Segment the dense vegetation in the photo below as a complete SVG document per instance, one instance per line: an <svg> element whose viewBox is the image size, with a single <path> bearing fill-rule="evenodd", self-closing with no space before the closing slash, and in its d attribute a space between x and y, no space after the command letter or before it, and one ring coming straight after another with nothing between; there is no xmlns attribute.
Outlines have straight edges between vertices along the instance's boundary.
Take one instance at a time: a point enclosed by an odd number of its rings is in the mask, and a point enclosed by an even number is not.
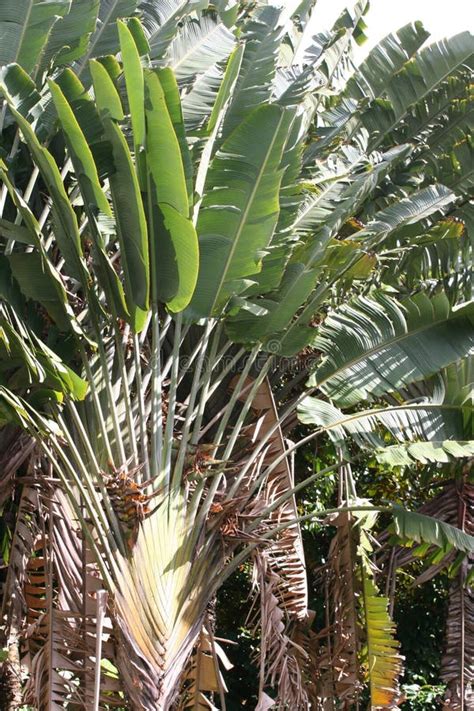
<svg viewBox="0 0 474 711"><path fill-rule="evenodd" d="M188 709L252 707L290 709L435 708L442 695L445 709L469 709L474 699L474 484L472 480L474 305L472 301L472 38L467 32L431 45L421 23L409 24L384 39L357 68L353 63L353 42L364 42L366 0L344 12L330 31L313 33L311 0L296 6L197 0L7 0L0 5L1 160L0 165L0 425L3 582L1 703L5 709ZM410 624L411 603L433 617L416 633L427 654L417 654ZM239 641L236 676L229 669L234 650L220 635Z"/></svg>

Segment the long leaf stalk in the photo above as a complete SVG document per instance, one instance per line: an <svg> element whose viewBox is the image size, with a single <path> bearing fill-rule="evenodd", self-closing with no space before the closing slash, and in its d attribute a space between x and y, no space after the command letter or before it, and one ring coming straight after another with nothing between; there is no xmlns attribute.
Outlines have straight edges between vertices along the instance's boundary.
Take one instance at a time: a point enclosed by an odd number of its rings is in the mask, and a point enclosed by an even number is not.
<svg viewBox="0 0 474 711"><path fill-rule="evenodd" d="M123 394L123 400L125 411L128 435L128 440L131 450L131 462L133 466L139 467L138 450L138 446L136 434L136 428L134 423L128 373L125 362L124 354L125 344L119 330L116 316L114 313L113 325L115 341L115 351L117 355L119 366L121 393Z"/></svg>
<svg viewBox="0 0 474 711"><path fill-rule="evenodd" d="M62 425L62 435L65 439L68 445L68 451L73 455L74 467L70 462L66 452L62 446L58 445L55 438L52 439L52 445L56 451L58 457L62 462L87 502L88 508L88 513L96 530L106 532L112 526L115 542L124 555L125 549L123 545L122 536L118 522L112 509L110 507L108 512L110 519L106 515L96 491L94 482L91 477L87 467L80 454L62 418L58 417L59 424Z"/></svg>
<svg viewBox="0 0 474 711"><path fill-rule="evenodd" d="M81 350L82 361L86 375L97 418L102 439L107 452L108 459L113 467L115 468L115 458L112 452L112 447L108 435L104 415L97 390L94 376L91 370L87 354L83 346Z"/></svg>
<svg viewBox="0 0 474 711"><path fill-rule="evenodd" d="M140 349L140 343L138 335L134 332L133 339L133 352L136 383L136 399L138 403L138 411L139 435L141 455L141 461L143 462L146 481L150 480L151 475L150 459L154 458L149 456L148 447L147 421L145 405L145 395L143 387L142 372ZM152 431L158 428L158 423L151 423ZM137 478L140 483L141 477L139 473ZM157 412L161 414L161 405ZM152 404L152 413L155 412ZM158 452L158 442L156 451Z"/></svg>
<svg viewBox="0 0 474 711"><path fill-rule="evenodd" d="M208 402L210 391L210 385L212 377L213 369L218 369L222 359L225 355L230 347L231 343L226 343L218 355L217 352L218 347L222 334L222 329L219 323L214 330L213 339L207 360L204 375L201 381L201 387L199 400L197 408L191 415L194 421L193 428L193 433L190 442L191 446L196 446L199 440L202 423L207 402Z"/></svg>
<svg viewBox="0 0 474 711"><path fill-rule="evenodd" d="M214 446L215 458L219 456L218 449L223 439L227 425L245 385L249 373L260 350L257 346L249 355L222 416L213 442ZM198 529L202 526L207 517L209 510L222 479L222 474L218 474L214 479L206 496L206 503L202 506L197 518L197 525ZM191 511L196 511L204 491L204 484L202 481L196 488L191 501ZM247 413L250 406L245 411L245 406L252 401L247 393L247 397L244 406L239 414L237 425L240 431ZM225 460L225 453L223 457Z"/></svg>
<svg viewBox="0 0 474 711"><path fill-rule="evenodd" d="M71 413L82 444L90 462L93 463L96 484L100 489L108 521L105 521L106 529L108 529L110 524L114 533L114 537L116 541L122 541L122 535L119 522L111 504L106 489L103 475L91 446L90 439L87 435L81 420L73 403L69 403L69 410ZM80 464L82 471L86 471L88 476L89 470L87 464L78 453L81 464ZM62 420L62 431L67 431L67 424ZM74 444L74 438L70 436L68 440ZM100 507L100 502L96 500L97 505ZM58 417L58 421L61 423Z"/></svg>
<svg viewBox="0 0 474 711"><path fill-rule="evenodd" d="M234 372L246 352L243 348L236 353L222 371L219 370L216 379L212 381L212 384L207 393L207 398L211 398L219 389L225 381L227 377L230 373ZM225 413L229 406L227 403L207 423L200 431L198 434L198 439L202 439L207 432L212 429ZM245 394L250 387L250 384L248 387L241 390L241 395ZM205 401L202 406L205 406Z"/></svg>
<svg viewBox="0 0 474 711"><path fill-rule="evenodd" d="M108 397L108 404L114 433L115 445L119 462L119 467L125 466L127 459L123 442L116 402L116 398L113 389L111 378L111 373L102 339L98 341L98 349L99 361Z"/></svg>
<svg viewBox="0 0 474 711"><path fill-rule="evenodd" d="M198 392L201 385L201 376L207 353L208 344L211 332L215 325L212 321L208 321L205 331L200 341L200 349L187 402L186 414L184 420L181 432L181 441L180 441L172 478L171 483L172 488L177 487L181 481L186 454L189 448L189 437L192 424L193 413Z"/></svg>
<svg viewBox="0 0 474 711"><path fill-rule="evenodd" d="M167 415L164 438L162 460L160 465L161 469L160 479L158 481L160 486L164 487L165 491L169 490L171 479L171 465L174 439L177 390L177 381L179 370L179 348L181 340L182 315L178 315L175 322L175 329L171 368L171 380L168 392Z"/></svg>

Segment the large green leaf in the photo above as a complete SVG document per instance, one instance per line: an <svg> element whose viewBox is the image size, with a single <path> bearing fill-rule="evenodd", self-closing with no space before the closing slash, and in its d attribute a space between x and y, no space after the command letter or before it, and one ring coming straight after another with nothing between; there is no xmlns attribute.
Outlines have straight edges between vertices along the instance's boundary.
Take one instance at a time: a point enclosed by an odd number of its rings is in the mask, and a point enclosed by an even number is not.
<svg viewBox="0 0 474 711"><path fill-rule="evenodd" d="M224 70L220 63L213 66L196 79L191 89L184 95L182 104L184 120L189 132L197 129L201 132L211 133L219 117L222 121L222 113L224 108L229 102L233 94L240 71L244 48L244 44L239 44L231 54Z"/></svg>
<svg viewBox="0 0 474 711"><path fill-rule="evenodd" d="M417 288L419 284L429 279L442 283L447 296L454 302L471 299L472 293L472 275L471 240L467 228L463 222L447 218L440 221L428 230L415 234L397 234L395 240L390 239L379 257L380 263L384 265L383 279L385 283L394 285L404 284L411 291Z"/></svg>
<svg viewBox="0 0 474 711"><path fill-rule="evenodd" d="M149 305L149 289L150 285L147 225L138 178L126 140L115 119L123 118L120 99L108 74L100 63L91 61L91 71L96 95L101 97L98 105L104 124L106 136L110 142L114 167L109 179L115 215L116 228L120 246L127 304L134 330L138 332L143 328Z"/></svg>
<svg viewBox="0 0 474 711"><path fill-rule="evenodd" d="M159 3L154 0L142 0L139 5L142 21L149 35L148 39L150 47L150 57L154 60L161 60L164 56L169 46L175 37L180 21L194 10L198 10L201 5L207 5L207 0L163 0Z"/></svg>
<svg viewBox="0 0 474 711"><path fill-rule="evenodd" d="M238 127L224 143L212 162L208 172L197 227L200 241L201 259L199 276L195 294L189 309L189 314L198 318L219 313L233 295L241 293L249 283L245 280L260 270L262 256L272 237L278 217L279 209L278 198L281 174L278 170L292 112L274 105L259 107Z"/></svg>
<svg viewBox="0 0 474 711"><path fill-rule="evenodd" d="M71 69L66 69L57 77L56 81L72 111L83 135L81 141L85 140L88 145L100 179L105 178L111 170L111 165L109 159L109 147L104 143L103 128L99 117L98 102L94 101L82 82ZM91 206L85 200L85 204L89 210Z"/></svg>
<svg viewBox="0 0 474 711"><path fill-rule="evenodd" d="M13 275L18 282L21 290L26 297L43 305L60 330L66 331L70 329L74 317L68 304L65 290L58 275L41 255L35 252L27 253L12 253L8 258Z"/></svg>
<svg viewBox="0 0 474 711"><path fill-rule="evenodd" d="M80 282L84 284L88 284L88 274L83 260L81 243L76 216L64 187L60 172L50 152L42 146L29 122L17 111L13 100L3 85L2 89L12 112L19 126L30 151L52 198L52 212L55 231L55 237L72 275Z"/></svg>
<svg viewBox="0 0 474 711"><path fill-rule="evenodd" d="M88 46L89 39L95 28L101 0L72 0L69 10L54 26L50 34L43 58L44 63L53 59L55 65L63 65L81 58Z"/></svg>
<svg viewBox="0 0 474 711"><path fill-rule="evenodd" d="M331 312L320 328L312 345L326 356L310 377L310 384L318 387L329 397L342 406L352 405L362 400L396 390L412 382L426 378L442 368L466 356L474 346L474 303L452 311L446 295L442 292L430 298L422 292L399 302L380 290L369 297L359 297Z"/></svg>
<svg viewBox="0 0 474 711"><path fill-rule="evenodd" d="M193 165L187 135L186 135L179 88L174 74L170 67L162 69L156 71L164 94L166 104L173 127L180 146L182 160L188 194L188 201L190 207L193 203L194 198L193 171Z"/></svg>
<svg viewBox="0 0 474 711"><path fill-rule="evenodd" d="M79 71L83 69L89 59L110 54L115 54L119 47L119 43L117 21L120 18L133 16L139 0L100 0L100 5L96 29L90 39L88 50L81 59Z"/></svg>
<svg viewBox="0 0 474 711"><path fill-rule="evenodd" d="M292 227L296 234L306 239L308 256L312 259L316 259L322 254L331 237L338 233L344 222L356 214L367 199L393 168L410 154L411 148L407 145L400 145L378 157L375 161L367 160L367 156L359 151L349 150L346 155L342 152L336 167L326 168L317 175L314 180L303 185L304 191ZM331 166L334 162L330 155L329 160Z"/></svg>
<svg viewBox="0 0 474 711"><path fill-rule="evenodd" d="M376 99L385 89L386 83L396 74L421 46L429 36L429 32L425 30L420 22L407 24L396 32L385 37L370 51L368 55L358 66L357 71L350 79L345 87L344 94L357 99Z"/></svg>
<svg viewBox="0 0 474 711"><path fill-rule="evenodd" d="M150 177L149 195L152 201L152 207L149 217L153 224L150 235L151 244L152 274L154 273L153 288L158 298L166 303L171 311L180 311L187 306L193 294L197 278L199 258L197 234L190 218L190 206L181 150L168 109L164 92L156 72L147 71L145 75L146 109L147 127L146 147L147 165Z"/></svg>
<svg viewBox="0 0 474 711"><path fill-rule="evenodd" d="M281 9L270 6L261 6L250 18L244 29L242 37L244 44L244 51L242 61L231 104L227 112L223 127L223 134L225 138L248 117L252 110L269 100L272 90L273 79L275 72L278 49L281 41L282 29L280 23Z"/></svg>
<svg viewBox="0 0 474 711"><path fill-rule="evenodd" d="M466 456L466 441L472 437L474 410L472 403L429 402L417 404L404 404L397 406L376 407L359 411L344 413L329 403L314 397L306 397L297 410L300 422L314 425L330 436L333 441L341 446L348 435L361 446L370 448L385 463L393 465L403 465L414 460L425 462L437 457L436 461L446 461L447 456L451 458ZM394 442L403 443L403 455L399 458L390 455L393 446L387 438L387 433Z"/></svg>
<svg viewBox="0 0 474 711"><path fill-rule="evenodd" d="M79 401L85 397L87 390L87 383L75 373L22 322L18 315L15 316L15 329L5 314L0 320L0 355L2 362L3 370L16 370L9 379L8 386L13 392L18 388L23 392L33 386L36 393L38 385L48 388L52 388L59 393L68 394ZM20 362L22 367L17 368Z"/></svg>
<svg viewBox="0 0 474 711"><path fill-rule="evenodd" d="M96 165L91 150L71 107L58 84L50 80L49 86L62 128L64 132L69 152L86 206L94 212L101 211L106 215L112 215L107 198L100 183Z"/></svg>
<svg viewBox="0 0 474 711"><path fill-rule="evenodd" d="M286 328L302 304L313 290L316 282L317 271L313 269L307 269L303 263L292 263L287 268L277 293L254 303L258 308L266 310L266 314L259 312L255 313L242 309L234 318L230 318L227 322L227 331L232 340L238 342L250 343L256 341L261 341L271 334L278 334ZM272 338L270 348L275 352L280 352L277 339Z"/></svg>
<svg viewBox="0 0 474 711"><path fill-rule="evenodd" d="M235 37L222 23L218 22L211 16L201 16L198 20L192 19L187 19L177 33L166 54L165 61L171 66L178 81L183 82L189 81L195 76L203 73L216 63L224 60L229 56L235 45Z"/></svg>
<svg viewBox="0 0 474 711"><path fill-rule="evenodd" d="M54 24L62 15L66 14L69 8L69 0L3 0L0 4L0 65L12 63L19 63L27 73L32 73L38 65L50 32Z"/></svg>
<svg viewBox="0 0 474 711"><path fill-rule="evenodd" d="M345 219L354 214L391 168L407 155L407 147L386 154L378 164L352 177L350 169L358 168L359 154L351 168L340 176L328 179L321 189L314 188L306 195L293 197L297 209L290 226L306 241L304 249L297 247L292 258L295 236L284 220L278 221L282 231L269 246L269 252L263 261L262 272L256 279L257 284L249 290L252 295L267 291L270 284L279 288L262 299L254 302L254 306L269 311L264 315L243 310L229 322L228 331L232 338L241 342L263 339L270 334L278 334L278 341L271 338L271 349L284 354L293 354L310 342L313 332L305 327L315 311L309 313L306 323L299 319L298 327L289 332L283 333L298 310L309 298L313 301L313 291L318 277L324 269L325 277L337 279L344 271L346 280L365 264L370 269L374 261L371 257L357 249L359 233L372 236L371 225L367 226L367 233L357 232L352 242L331 241L331 235L339 230ZM391 213L388 209L385 223L382 218L374 226L373 233L387 234L399 226L420 220L453 199L451 192L441 187L433 193L429 190L405 205L395 204ZM339 256L344 246L347 253L343 261ZM290 221L294 206L290 202ZM353 272L347 269L353 262Z"/></svg>
<svg viewBox="0 0 474 711"><path fill-rule="evenodd" d="M444 549L448 545L456 549L470 554L474 553L474 536L468 534L456 527L438 519L421 513L409 511L399 506L394 506L392 511L393 523L390 527L400 538L421 543L428 543Z"/></svg>
<svg viewBox="0 0 474 711"><path fill-rule="evenodd" d="M394 130L410 111L413 106L421 102L447 78L468 62L472 62L472 37L468 31L433 44L425 48L387 83L384 90L385 101L372 104L362 115L363 124L370 134L370 142L369 147L373 149L381 145L389 133Z"/></svg>
<svg viewBox="0 0 474 711"><path fill-rule="evenodd" d="M406 227L427 219L433 215L444 210L455 201L455 194L443 185L431 185L419 191L397 201L375 214L373 219L361 230L355 234L354 239L358 241L366 241L370 248L377 246L395 231L399 231Z"/></svg>
<svg viewBox="0 0 474 711"><path fill-rule="evenodd" d="M126 24L118 21L118 28L123 67L131 121L132 125L135 159L140 180L144 183L145 179L144 169L145 121L145 96L143 71L138 50L132 34Z"/></svg>

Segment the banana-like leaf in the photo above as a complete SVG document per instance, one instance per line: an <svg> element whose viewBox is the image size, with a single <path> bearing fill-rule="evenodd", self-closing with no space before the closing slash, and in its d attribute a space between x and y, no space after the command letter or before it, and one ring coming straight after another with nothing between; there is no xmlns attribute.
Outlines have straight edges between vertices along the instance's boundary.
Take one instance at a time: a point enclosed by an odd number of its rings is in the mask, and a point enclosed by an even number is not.
<svg viewBox="0 0 474 711"><path fill-rule="evenodd" d="M83 258L82 246L76 216L64 187L59 170L50 152L42 146L29 122L16 110L14 101L4 85L2 90L27 144L34 160L39 170L52 198L52 212L55 229L55 237L72 276L86 286L88 282L88 275Z"/></svg>
<svg viewBox="0 0 474 711"><path fill-rule="evenodd" d="M405 283L409 290L415 290L420 282L432 279L441 284L451 302L455 303L469 300L472 295L472 242L466 222L449 217L438 222L426 232L414 235L398 235L396 245L390 240L379 258L384 267L384 282L394 284Z"/></svg>
<svg viewBox="0 0 474 711"><path fill-rule="evenodd" d="M147 120L150 125L147 137L148 164L159 194L158 198L159 202L168 205L185 217L189 214L189 206L182 160L178 141L169 114L163 90L156 74L148 71L145 75L145 83L147 94L146 110ZM166 152L166 156L160 157L157 150L158 136L165 147L161 149Z"/></svg>
<svg viewBox="0 0 474 711"><path fill-rule="evenodd" d="M87 383L83 380L23 322L19 314L15 314L12 319L9 309L2 305L0 312L0 330L1 358L4 362L5 379L8 380L8 386L14 390L19 387L23 393L26 387L29 392L28 396L32 403L41 391L46 388L45 394L49 394L58 401L62 399L61 394L68 394L74 399L84 399L87 389ZM31 276L31 285L24 286L25 293L31 293L32 298L37 298L36 289L44 289L40 276L39 287L35 276ZM49 293L57 286L58 277L51 277L47 274L46 280ZM60 310L56 292L51 295L51 299L56 302L53 310ZM18 403L18 414L25 415L23 405ZM26 284L29 278L27 274L24 279ZM26 255L35 258L36 253ZM45 306L49 299L44 298ZM10 255L10 259L19 255ZM65 318L63 311L60 317ZM60 284L58 291L63 288ZM46 295L41 293L42 299ZM6 402L10 399L6 395Z"/></svg>
<svg viewBox="0 0 474 711"><path fill-rule="evenodd" d="M114 170L109 179L116 220L117 235L119 240L124 276L126 301L134 330L138 333L143 327L149 305L150 272L149 265L147 225L138 178L126 140L116 121L123 117L120 99L108 74L100 63L91 61L91 71L96 95L101 97L98 107L104 124L105 134L111 145Z"/></svg>
<svg viewBox="0 0 474 711"><path fill-rule="evenodd" d="M145 143L145 101L144 78L139 52L133 36L126 24L118 21L118 28L124 75L129 106L130 116L132 126L136 165L141 185L145 185L144 151Z"/></svg>
<svg viewBox="0 0 474 711"><path fill-rule="evenodd" d="M466 501L469 507L470 486L461 480L449 480L444 483L442 491L420 507L416 512L424 517L412 527L418 538L410 539L396 537L396 544L401 543L395 548L396 564L397 568L403 568L417 560L426 559L427 563L423 570L415 579L413 586L422 584L431 579L446 567L453 572L457 565L457 561L462 560L466 557L462 550L458 556L456 549L439 528L444 524L448 525L449 534L454 528L454 535L450 535L450 539L454 541L458 530L465 534L461 542L462 547L470 547L473 532L464 527L462 514L464 507L459 503ZM388 535L392 535L395 527L393 522L382 536L381 540L385 541ZM428 534L426 540L421 538L426 518L430 520L427 526ZM413 547L414 540L420 544ZM415 512L409 511L409 518ZM395 505L395 514L399 513ZM466 535L470 537L466 542Z"/></svg>
<svg viewBox="0 0 474 711"><path fill-rule="evenodd" d="M452 146L459 127L464 128L469 127L469 120L472 115L472 98L469 85L469 67L462 66L454 72L446 77L425 97L423 101L416 104L406 116L402 124L396 128L396 135L403 140L403 136L415 137L420 140L423 153L428 146L437 155L445 148Z"/></svg>
<svg viewBox="0 0 474 711"><path fill-rule="evenodd" d="M387 464L390 466L411 466L415 460L424 464L431 463L448 463L455 458L468 458L474 456L474 440L466 441L453 441L449 440L439 441L407 443L402 445L395 445L389 446L375 452L378 461L382 464Z"/></svg>
<svg viewBox="0 0 474 711"><path fill-rule="evenodd" d="M166 98L158 76L150 71L145 74L147 133L147 166L150 176L149 195L152 205L148 218L153 225L150 229L152 272L154 276L153 287L155 295L167 304L171 311L181 311L188 305L193 295L198 274L199 249L196 231L190 219L190 207L181 150L166 102Z"/></svg>
<svg viewBox="0 0 474 711"><path fill-rule="evenodd" d="M231 104L227 112L223 126L223 137L227 138L236 128L242 124L255 108L267 102L271 95L276 65L278 48L281 42L282 30L280 23L281 9L271 6L260 6L247 22L243 32L244 50L241 67L234 92Z"/></svg>
<svg viewBox="0 0 474 711"><path fill-rule="evenodd" d="M259 107L238 127L224 143L212 162L208 172L197 228L200 240L201 264L196 290L188 311L193 318L212 315L223 309L231 297L242 292L248 284L247 279L260 270L263 253L270 241L278 218L279 207L278 198L281 175L278 169L292 114L276 106Z"/></svg>
<svg viewBox="0 0 474 711"><path fill-rule="evenodd" d="M376 98L384 92L386 84L404 65L416 52L430 35L420 22L406 25L396 32L385 37L370 51L368 55L358 66L357 72L350 78L344 90L344 94L357 99Z"/></svg>
<svg viewBox="0 0 474 711"><path fill-rule="evenodd" d="M192 132L198 129L208 134L212 132L218 120L222 120L222 110L231 99L240 70L244 47L243 45L238 45L231 54L225 69L219 65L214 65L202 75L196 79L190 91L185 94L182 104L184 121L188 131Z"/></svg>
<svg viewBox="0 0 474 711"><path fill-rule="evenodd" d="M17 281L23 294L28 298L43 305L52 319L61 331L69 331L74 320L74 316L68 307L67 296L58 274L50 269L50 265L36 252L29 253L13 253L8 258L12 274Z"/></svg>
<svg viewBox="0 0 474 711"><path fill-rule="evenodd" d="M370 105L362 116L362 123L369 132L370 136L369 148L374 149L381 145L388 134L394 130L404 118L412 107L421 102L449 76L454 73L465 64L472 61L472 37L469 32L464 32L448 39L432 44L420 51L418 55L404 66L385 86L384 94L386 101Z"/></svg>
<svg viewBox="0 0 474 711"><path fill-rule="evenodd" d="M264 348L277 353L286 354L290 349L290 343L293 336L285 330L299 308L313 291L319 270L308 268L303 263L291 263L287 267L280 286L278 292L256 302L257 307L266 311L253 313L243 309L234 317L229 318L226 325L227 331L231 339L236 342L250 343L255 341L264 340ZM278 345L279 337L282 345Z"/></svg>
<svg viewBox="0 0 474 711"><path fill-rule="evenodd" d="M346 220L358 212L362 204L394 167L411 153L411 148L407 145L401 145L383 154L373 163L357 150L352 150L340 160L339 164L320 173L313 182L303 185L305 189L304 198L301 202L292 227L299 236L308 238L308 251L314 260L322 254L329 239L338 232ZM318 239L313 239L316 231Z"/></svg>
<svg viewBox="0 0 474 711"><path fill-rule="evenodd" d="M179 83L191 81L194 76L203 74L215 64L226 60L234 48L235 42L235 36L221 23L208 16L202 16L198 20L192 19L186 20L168 49L165 60L172 68Z"/></svg>
<svg viewBox="0 0 474 711"><path fill-rule="evenodd" d="M5 0L0 7L0 34L2 38L0 49L0 65L19 63L27 73L34 73L39 63L50 33L54 25L60 17L66 14L69 8L68 0L21 0L17 3L12 0Z"/></svg>
<svg viewBox="0 0 474 711"><path fill-rule="evenodd" d="M383 210L375 214L373 219L360 231L356 233L356 239L366 241L371 248L378 245L394 232L402 231L404 227L415 224L428 218L432 215L444 210L455 201L455 195L449 189L442 185L432 185L394 203Z"/></svg>
<svg viewBox="0 0 474 711"><path fill-rule="evenodd" d="M467 195L471 193L474 183L474 171L472 167L474 150L472 146L471 137L471 128L467 128L466 132L461 132L454 138L454 142L451 148L444 154L439 154L433 153L428 149L425 155L427 162L427 173L431 175L431 179L436 179L462 194Z"/></svg>
<svg viewBox="0 0 474 711"><path fill-rule="evenodd" d="M178 23L194 10L198 10L201 4L207 5L207 2L202 3L200 0L151 0L142 0L139 4L139 9L142 21L147 32L150 49L150 56L152 60L161 60L175 36Z"/></svg>
<svg viewBox="0 0 474 711"><path fill-rule="evenodd" d="M0 226L0 232L12 240L11 246L16 239L35 246L38 251L23 253L12 253L7 257L13 275L17 281L23 294L28 298L36 300L45 307L51 317L61 330L82 333L69 302L60 275L47 256L41 240L41 231L38 223L27 205L15 189L4 169L4 165L0 161L0 175L13 201L25 223L25 227L2 220Z"/></svg>
<svg viewBox="0 0 474 711"><path fill-rule="evenodd" d="M298 408L298 417L303 423L315 425L325 432L336 442L341 444L346 434L353 438L359 445L375 449L375 454L383 461L393 464L403 464L406 460L405 452L402 460L390 457L391 449L382 435L384 431L400 442L406 442L405 446L411 458L426 462L432 456L437 456L437 461L446 461L446 453L451 457L464 457L467 449L463 445L473 417L473 406L468 404L435 403L409 404L347 413L343 413L331 404L313 397L307 397Z"/></svg>
<svg viewBox="0 0 474 711"><path fill-rule="evenodd" d="M312 345L326 355L311 377L309 383L318 387L339 405L346 406L355 404L361 400L397 390L409 383L424 379L442 368L467 356L474 346L474 305L470 304L452 311L445 293L439 293L430 299L424 292L399 302L379 291L368 297L360 297L332 312L326 319Z"/></svg>
<svg viewBox="0 0 474 711"><path fill-rule="evenodd" d="M344 78L347 74L347 68L344 59L351 56L353 42L363 43L365 37L364 32L365 26L364 17L369 7L367 0L359 0L355 5L342 11L329 32L321 32L315 35L309 48L305 51L304 58L305 63L316 64L325 77L328 89L334 89L334 83Z"/></svg>
<svg viewBox="0 0 474 711"><path fill-rule="evenodd" d="M98 16L95 30L90 38L87 50L81 57L78 69L79 74L83 73L89 59L106 55L115 54L119 48L119 42L117 20L124 17L129 17L134 14L139 0L100 0Z"/></svg>
<svg viewBox="0 0 474 711"><path fill-rule="evenodd" d="M96 165L91 150L71 107L59 86L54 81L49 81L49 86L64 134L67 142L69 152L87 208L93 212L101 211L108 216L112 215L111 209L103 189L100 183Z"/></svg>
<svg viewBox="0 0 474 711"><path fill-rule="evenodd" d="M474 554L474 535L468 533L459 528L434 517L417 512L412 512L396 506L392 509L393 523L393 531L402 539L431 544L443 549L448 545L464 553Z"/></svg>
<svg viewBox="0 0 474 711"><path fill-rule="evenodd" d="M44 66L53 59L55 65L64 65L80 59L87 49L90 37L95 29L101 0L72 0L68 12L55 23L49 36L48 42L44 52L43 62Z"/></svg>
<svg viewBox="0 0 474 711"><path fill-rule="evenodd" d="M194 199L193 163L185 129L183 113L180 97L180 93L176 78L172 70L168 68L156 70L163 90L166 104L180 148L188 195L188 202L190 207L193 205Z"/></svg>

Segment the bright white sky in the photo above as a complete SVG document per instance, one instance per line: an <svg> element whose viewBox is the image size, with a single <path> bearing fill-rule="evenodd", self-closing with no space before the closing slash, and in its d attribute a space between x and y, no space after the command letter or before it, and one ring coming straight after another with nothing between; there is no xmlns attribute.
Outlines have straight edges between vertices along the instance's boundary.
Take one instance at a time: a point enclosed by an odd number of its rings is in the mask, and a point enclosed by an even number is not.
<svg viewBox="0 0 474 711"><path fill-rule="evenodd" d="M473 0L371 0L369 12L366 17L368 40L364 46L365 52L384 36L394 30L412 21L421 20L426 28L431 34L429 42L467 30L474 32L474 5ZM314 13L315 31L329 27L343 9L351 4L350 0L318 0Z"/></svg>

